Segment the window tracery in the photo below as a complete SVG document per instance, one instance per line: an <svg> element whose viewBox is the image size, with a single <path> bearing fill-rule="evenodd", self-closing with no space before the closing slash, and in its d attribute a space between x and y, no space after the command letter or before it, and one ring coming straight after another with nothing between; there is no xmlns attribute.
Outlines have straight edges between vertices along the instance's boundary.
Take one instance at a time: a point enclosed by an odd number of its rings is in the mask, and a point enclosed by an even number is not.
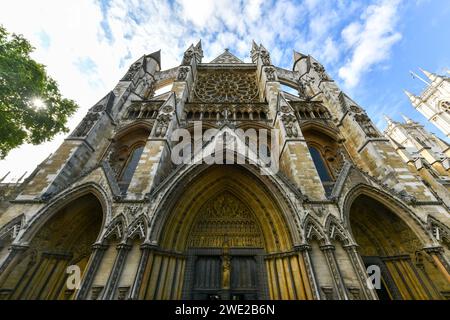
<svg viewBox="0 0 450 320"><path fill-rule="evenodd" d="M209 72L207 71L199 72L197 78L194 90L196 99L202 102L237 103L254 102L258 102L258 88L256 80L256 75L254 71L240 70L225 70L221 71Z"/></svg>

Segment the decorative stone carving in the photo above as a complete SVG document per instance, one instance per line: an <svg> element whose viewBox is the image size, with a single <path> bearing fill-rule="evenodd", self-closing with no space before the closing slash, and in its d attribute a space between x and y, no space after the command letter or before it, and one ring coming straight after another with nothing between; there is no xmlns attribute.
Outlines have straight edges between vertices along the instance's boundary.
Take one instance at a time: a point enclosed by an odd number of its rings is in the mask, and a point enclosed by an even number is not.
<svg viewBox="0 0 450 320"><path fill-rule="evenodd" d="M296 125L296 121L297 121L295 116L291 114L286 114L288 115L283 115L281 119L282 119L285 129L287 137L290 138L295 138L299 136L298 130Z"/></svg>
<svg viewBox="0 0 450 320"><path fill-rule="evenodd" d="M105 105L103 104L99 104L97 105L96 105L93 107L91 109L92 112L101 112L105 110Z"/></svg>
<svg viewBox="0 0 450 320"><path fill-rule="evenodd" d="M18 234L20 229L21 229L24 224L25 219L23 215L20 216L14 219L7 224L1 229L0 230L0 241L9 238L10 240L14 240Z"/></svg>
<svg viewBox="0 0 450 320"><path fill-rule="evenodd" d="M190 65L191 62L194 55L194 52L191 50L187 50L189 51L186 51L183 58L182 65Z"/></svg>
<svg viewBox="0 0 450 320"><path fill-rule="evenodd" d="M254 71L228 70L223 71L209 72L207 71L198 73L196 84L194 89L196 98L202 102L207 103L217 102L220 103L243 103L258 102L258 87L256 81L256 75Z"/></svg>
<svg viewBox="0 0 450 320"><path fill-rule="evenodd" d="M379 133L378 132L372 124L368 116L364 113L360 114L355 114L355 119L361 127L366 135L368 136L366 137L372 138L379 137Z"/></svg>
<svg viewBox="0 0 450 320"><path fill-rule="evenodd" d="M170 105L167 105L163 107L162 110L162 111L166 113L170 113L174 111L174 107Z"/></svg>
<svg viewBox="0 0 450 320"><path fill-rule="evenodd" d="M145 224L145 220L143 219L139 219L138 221L130 226L128 233L128 238L134 238L136 237L140 239L144 239L145 237L146 232L145 231L146 229Z"/></svg>
<svg viewBox="0 0 450 320"><path fill-rule="evenodd" d="M120 241L123 237L124 233L124 224L122 220L123 219L118 218L113 221L110 224L105 233L103 237L105 239L115 238Z"/></svg>
<svg viewBox="0 0 450 320"><path fill-rule="evenodd" d="M125 300L130 289L130 287L119 287L118 290L118 295L117 299L120 300Z"/></svg>
<svg viewBox="0 0 450 320"><path fill-rule="evenodd" d="M180 67L179 70L177 78L177 80L181 81L185 81L190 70L190 68L188 67Z"/></svg>
<svg viewBox="0 0 450 320"><path fill-rule="evenodd" d="M330 81L330 79L326 73L325 69L324 68L321 64L314 62L313 64L313 68L316 73L318 74L321 81Z"/></svg>
<svg viewBox="0 0 450 320"><path fill-rule="evenodd" d="M172 117L168 114L162 114L158 116L158 122L155 131L155 137L163 137L166 135L168 128L170 122Z"/></svg>
<svg viewBox="0 0 450 320"><path fill-rule="evenodd" d="M139 214L142 210L142 207L138 205L131 205L124 208L123 213L129 220L130 221L134 220Z"/></svg>
<svg viewBox="0 0 450 320"><path fill-rule="evenodd" d="M263 65L271 65L270 56L270 55L266 50L262 50L260 53L260 55Z"/></svg>
<svg viewBox="0 0 450 320"><path fill-rule="evenodd" d="M271 67L267 67L269 68L265 68L265 70L266 76L268 81L275 81L276 79L275 74L276 76L275 69Z"/></svg>
<svg viewBox="0 0 450 320"><path fill-rule="evenodd" d="M202 208L198 218L194 224L189 242L189 247L221 247L225 242L230 247L250 247L257 248L263 246L263 242L260 229L253 215L242 202L229 192L225 192L209 202Z"/></svg>
<svg viewBox="0 0 450 320"><path fill-rule="evenodd" d="M230 288L230 282L231 264L231 259L229 255L228 254L224 254L222 257L222 289L226 289Z"/></svg>
<svg viewBox="0 0 450 320"><path fill-rule="evenodd" d="M99 113L97 112L89 112L84 118L80 124L74 132L72 136L77 137L83 137L87 135L94 125L99 118Z"/></svg>
<svg viewBox="0 0 450 320"><path fill-rule="evenodd" d="M141 62L135 62L130 68L126 74L122 79L122 81L132 81L134 77L139 70L141 68L142 64Z"/></svg>

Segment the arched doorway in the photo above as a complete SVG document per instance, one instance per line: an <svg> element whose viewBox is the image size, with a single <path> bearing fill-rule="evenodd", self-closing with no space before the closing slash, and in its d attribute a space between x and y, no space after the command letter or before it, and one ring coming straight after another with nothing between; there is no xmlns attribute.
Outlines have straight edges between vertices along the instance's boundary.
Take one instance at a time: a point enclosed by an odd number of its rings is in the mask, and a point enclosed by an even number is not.
<svg viewBox="0 0 450 320"><path fill-rule="evenodd" d="M442 299L441 291L448 290L448 284L445 278L440 274L438 269L431 263L431 259L424 258L425 253L423 250L424 244L417 232L410 227L398 214L378 200L365 194L361 194L355 198L350 208L349 222L354 239L359 246L359 251L366 267L377 266L381 276L380 286L376 289L379 299L383 300L404 299Z"/></svg>
<svg viewBox="0 0 450 320"><path fill-rule="evenodd" d="M101 229L103 218L103 210L100 202L93 194L89 193L74 200L59 210L39 228L31 239L29 247L23 254L19 255L8 269L8 275L4 277L0 286L3 291L8 291L8 299L69 299L73 297L74 290L66 287L66 281L68 276L67 267L74 265L79 266L82 276L87 264L92 250L92 246L95 242Z"/></svg>
<svg viewBox="0 0 450 320"><path fill-rule="evenodd" d="M189 178L188 186L183 187L183 182L179 185L181 191L167 208L161 208L160 219L154 229L155 233L151 235L151 242L158 242L158 247L153 249L148 261L140 290L139 298L146 299L312 299L312 294L302 253L294 251L292 221L264 187L262 182L245 168L237 166L212 166Z"/></svg>

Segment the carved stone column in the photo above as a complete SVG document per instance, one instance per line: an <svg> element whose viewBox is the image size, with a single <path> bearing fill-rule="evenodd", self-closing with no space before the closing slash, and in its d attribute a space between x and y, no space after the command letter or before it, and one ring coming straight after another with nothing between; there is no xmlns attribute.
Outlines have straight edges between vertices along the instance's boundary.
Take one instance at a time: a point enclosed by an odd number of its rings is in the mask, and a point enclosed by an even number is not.
<svg viewBox="0 0 450 320"><path fill-rule="evenodd" d="M450 266L448 262L443 255L443 248L439 246L437 247L430 247L424 248L424 251L430 255L433 259L441 273L442 273L448 282L450 283Z"/></svg>
<svg viewBox="0 0 450 320"><path fill-rule="evenodd" d="M295 250L299 252L299 257L304 261L306 270L305 271L308 278L310 284L313 297L316 301L321 299L320 293L317 282L316 276L313 269L312 265L309 251L311 250L311 246L305 244L303 245L297 246L296 245Z"/></svg>
<svg viewBox="0 0 450 320"><path fill-rule="evenodd" d="M99 267L106 249L109 247L104 244L94 244L90 262L87 267L85 273L81 286L76 296L76 300L81 300L86 299L88 295L88 291L92 284L95 275Z"/></svg>
<svg viewBox="0 0 450 320"><path fill-rule="evenodd" d="M150 259L154 249L157 247L148 243L143 243L141 246L141 256L136 274L132 287L130 291L129 299L130 299L134 300L139 298L139 294L142 284L144 276L144 274L147 268L148 263Z"/></svg>
<svg viewBox="0 0 450 320"><path fill-rule="evenodd" d="M375 289L372 290L368 288L366 281L368 277L364 266L357 250L358 245L353 244L349 245L345 245L344 248L347 252L349 256L354 269L357 275L365 298L369 300L379 300L375 292Z"/></svg>
<svg viewBox="0 0 450 320"><path fill-rule="evenodd" d="M3 283L8 277L12 269L10 268L11 264L15 259L16 258L18 258L30 247L27 245L12 244L10 247L10 251L8 255L1 265L0 266L0 287L2 287Z"/></svg>
<svg viewBox="0 0 450 320"><path fill-rule="evenodd" d="M118 252L113 266L105 288L103 296L103 300L110 300L114 298L114 294L121 274L128 254L132 246L122 243L117 246Z"/></svg>
<svg viewBox="0 0 450 320"><path fill-rule="evenodd" d="M345 300L349 300L347 290L338 266L334 252L335 248L334 245L328 244L320 246L320 248L324 254L326 258L329 265L330 269L337 291L338 298Z"/></svg>

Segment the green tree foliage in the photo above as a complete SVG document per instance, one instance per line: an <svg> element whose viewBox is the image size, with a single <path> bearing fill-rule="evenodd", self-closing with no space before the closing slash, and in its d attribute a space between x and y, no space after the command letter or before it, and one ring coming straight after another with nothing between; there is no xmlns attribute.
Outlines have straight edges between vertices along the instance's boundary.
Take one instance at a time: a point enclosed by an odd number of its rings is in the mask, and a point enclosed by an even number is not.
<svg viewBox="0 0 450 320"><path fill-rule="evenodd" d="M4 158L10 150L19 146L24 143L39 144L52 138L60 132L68 132L66 125L68 117L72 115L78 107L74 101L62 97L59 91L57 83L47 75L44 65L38 63L29 56L34 49L31 45L23 36L9 33L0 24L0 159Z"/></svg>

